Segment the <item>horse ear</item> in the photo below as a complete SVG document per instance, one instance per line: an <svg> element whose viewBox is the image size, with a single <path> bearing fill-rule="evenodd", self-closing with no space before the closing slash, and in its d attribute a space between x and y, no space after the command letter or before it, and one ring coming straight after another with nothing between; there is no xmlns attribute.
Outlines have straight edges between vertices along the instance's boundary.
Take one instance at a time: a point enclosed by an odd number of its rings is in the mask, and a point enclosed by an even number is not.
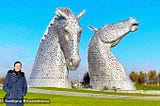
<svg viewBox="0 0 160 106"><path fill-rule="evenodd" d="M56 9L56 13L58 16L62 16L67 19L68 17L64 12L59 9Z"/></svg>
<svg viewBox="0 0 160 106"><path fill-rule="evenodd" d="M81 11L77 16L76 15L77 19L79 19L85 14L86 10Z"/></svg>
<svg viewBox="0 0 160 106"><path fill-rule="evenodd" d="M89 29L95 31L99 30L98 29L92 26L88 26Z"/></svg>

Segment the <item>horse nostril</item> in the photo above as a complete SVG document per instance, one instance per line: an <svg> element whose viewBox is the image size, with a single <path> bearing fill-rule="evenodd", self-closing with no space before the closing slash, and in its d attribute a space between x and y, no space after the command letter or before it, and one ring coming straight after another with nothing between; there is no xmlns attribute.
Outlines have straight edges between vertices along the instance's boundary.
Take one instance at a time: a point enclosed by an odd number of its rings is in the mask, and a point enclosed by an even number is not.
<svg viewBox="0 0 160 106"><path fill-rule="evenodd" d="M79 65L79 61L80 60L76 59L71 58L69 64L69 66L72 66L77 67Z"/></svg>
<svg viewBox="0 0 160 106"><path fill-rule="evenodd" d="M73 62L73 59L71 57L69 64L71 67L74 63Z"/></svg>
<svg viewBox="0 0 160 106"><path fill-rule="evenodd" d="M69 66L72 66L74 64L71 62L69 62Z"/></svg>

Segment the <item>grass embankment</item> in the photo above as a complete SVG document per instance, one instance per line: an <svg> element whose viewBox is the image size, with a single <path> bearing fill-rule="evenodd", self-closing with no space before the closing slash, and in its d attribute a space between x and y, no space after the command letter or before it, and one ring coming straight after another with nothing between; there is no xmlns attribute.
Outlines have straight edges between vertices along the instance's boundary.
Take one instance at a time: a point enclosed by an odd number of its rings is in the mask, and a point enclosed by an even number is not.
<svg viewBox="0 0 160 106"><path fill-rule="evenodd" d="M137 90L160 90L160 86L156 85L141 85L137 84L136 86Z"/></svg>
<svg viewBox="0 0 160 106"><path fill-rule="evenodd" d="M25 104L25 106L160 106L160 102L159 101L145 100L129 100L117 99L113 99L97 98L93 98L81 97L65 96L60 96L45 94L28 93L26 97L24 98L31 99L39 99L37 98L44 99L50 99L51 103L49 104ZM0 89L0 98L2 98L5 94L5 92L4 91ZM5 106L5 104L4 103L0 103L0 106Z"/></svg>

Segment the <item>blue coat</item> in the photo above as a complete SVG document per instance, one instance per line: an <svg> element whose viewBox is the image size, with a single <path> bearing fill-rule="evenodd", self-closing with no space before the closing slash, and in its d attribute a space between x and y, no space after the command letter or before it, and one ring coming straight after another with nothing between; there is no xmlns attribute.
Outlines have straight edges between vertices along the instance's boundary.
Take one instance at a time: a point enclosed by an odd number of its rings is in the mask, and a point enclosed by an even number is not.
<svg viewBox="0 0 160 106"><path fill-rule="evenodd" d="M27 84L26 79L23 72L21 72L17 73L17 72L13 70L9 70L6 76L5 80L3 84L3 88L7 95L6 94L6 99L9 100L13 100L11 99L18 100L23 100L23 99L27 92ZM7 106L23 106L23 103L17 103L15 104L11 103L7 103L6 102Z"/></svg>

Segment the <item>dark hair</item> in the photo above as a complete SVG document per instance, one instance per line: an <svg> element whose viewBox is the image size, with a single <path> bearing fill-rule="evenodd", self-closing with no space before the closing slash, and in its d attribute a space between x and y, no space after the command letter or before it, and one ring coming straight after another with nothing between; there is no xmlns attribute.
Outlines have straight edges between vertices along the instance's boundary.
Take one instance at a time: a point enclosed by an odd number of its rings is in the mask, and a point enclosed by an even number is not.
<svg viewBox="0 0 160 106"><path fill-rule="evenodd" d="M21 64L22 67L22 63L19 61L17 61L14 63L14 67L17 63Z"/></svg>

